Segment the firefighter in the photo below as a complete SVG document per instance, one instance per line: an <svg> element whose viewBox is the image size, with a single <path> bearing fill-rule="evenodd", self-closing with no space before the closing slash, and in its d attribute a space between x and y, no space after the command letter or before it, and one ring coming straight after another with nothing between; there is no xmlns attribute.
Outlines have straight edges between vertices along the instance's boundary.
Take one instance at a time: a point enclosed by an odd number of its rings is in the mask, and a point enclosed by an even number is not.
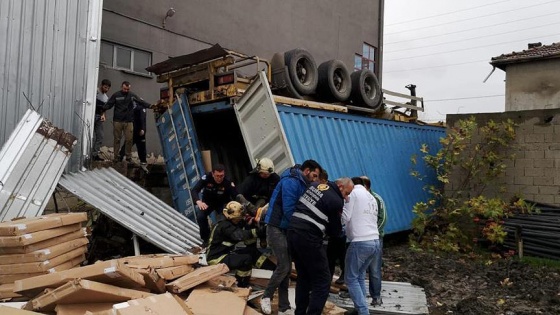
<svg viewBox="0 0 560 315"><path fill-rule="evenodd" d="M248 287L252 267L263 269L273 270L276 266L269 260L267 255L261 253L257 247L253 246L248 246L236 248L236 245L241 242L253 243L259 235L259 229L255 228L247 228L244 219L245 214L243 206L239 202L230 201L223 210L225 220L219 221L213 229L210 237L209 246L206 256L208 264L211 265L222 263L226 264L230 270L235 270L235 274L239 287Z"/></svg>

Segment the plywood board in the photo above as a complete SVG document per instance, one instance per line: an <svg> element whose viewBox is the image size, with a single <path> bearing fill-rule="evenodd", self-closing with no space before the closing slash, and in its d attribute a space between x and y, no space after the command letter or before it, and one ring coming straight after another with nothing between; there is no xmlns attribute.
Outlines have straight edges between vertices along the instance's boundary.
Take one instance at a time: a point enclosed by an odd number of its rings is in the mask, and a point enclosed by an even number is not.
<svg viewBox="0 0 560 315"><path fill-rule="evenodd" d="M131 299L144 298L153 294L137 290L128 289L88 280L77 279L71 281L45 293L29 301L23 309L38 311L54 311L57 304L97 303L120 303Z"/></svg>
<svg viewBox="0 0 560 315"><path fill-rule="evenodd" d="M48 248L55 245L72 240L88 236L86 228L82 228L82 229L62 235L36 243L28 245L23 246L11 247L0 247L0 254L21 254L28 253L39 250Z"/></svg>
<svg viewBox="0 0 560 315"><path fill-rule="evenodd" d="M76 212L74 213L59 213L44 215L37 217L16 220L3 222L0 223L0 236L11 236L22 235L35 232L59 227L87 221L87 212Z"/></svg>
<svg viewBox="0 0 560 315"><path fill-rule="evenodd" d="M33 297L46 288L57 287L71 280L80 278L103 283L110 284L122 287L135 289L146 286L142 275L132 269L125 266L114 259L109 261L99 262L92 265L81 267L25 279L15 281L15 286L14 291L26 296Z"/></svg>

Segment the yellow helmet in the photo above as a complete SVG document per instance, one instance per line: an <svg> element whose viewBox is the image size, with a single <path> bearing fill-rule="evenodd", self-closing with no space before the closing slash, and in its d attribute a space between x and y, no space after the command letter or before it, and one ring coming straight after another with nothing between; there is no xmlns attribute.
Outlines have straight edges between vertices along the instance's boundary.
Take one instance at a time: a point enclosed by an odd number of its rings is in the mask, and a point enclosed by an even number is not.
<svg viewBox="0 0 560 315"><path fill-rule="evenodd" d="M266 172L270 174L272 174L274 171L274 164L272 160L268 158L263 158L259 160L257 160L257 164L256 168L258 172Z"/></svg>
<svg viewBox="0 0 560 315"><path fill-rule="evenodd" d="M243 207L240 202L234 201L230 201L223 210L223 213L225 217L229 220L237 219L241 219L244 215L244 211Z"/></svg>

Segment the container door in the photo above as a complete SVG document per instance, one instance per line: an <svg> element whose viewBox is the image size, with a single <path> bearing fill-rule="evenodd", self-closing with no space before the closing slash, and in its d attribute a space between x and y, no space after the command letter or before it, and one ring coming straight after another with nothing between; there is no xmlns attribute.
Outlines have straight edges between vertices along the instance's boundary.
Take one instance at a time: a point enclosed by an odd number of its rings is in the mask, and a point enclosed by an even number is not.
<svg viewBox="0 0 560 315"><path fill-rule="evenodd" d="M156 118L156 123L164 157L168 179L172 194L175 209L186 216L196 223L194 206L190 190L201 177L204 172L201 153L192 117L185 93L177 97L172 107Z"/></svg>
<svg viewBox="0 0 560 315"><path fill-rule="evenodd" d="M283 170L294 165L294 161L280 120L266 76L264 72L260 72L257 79L250 85L243 95L237 102L234 107L237 119L243 136L247 151L253 167L256 167L256 159L267 157L271 159L275 164L276 172L280 174Z"/></svg>

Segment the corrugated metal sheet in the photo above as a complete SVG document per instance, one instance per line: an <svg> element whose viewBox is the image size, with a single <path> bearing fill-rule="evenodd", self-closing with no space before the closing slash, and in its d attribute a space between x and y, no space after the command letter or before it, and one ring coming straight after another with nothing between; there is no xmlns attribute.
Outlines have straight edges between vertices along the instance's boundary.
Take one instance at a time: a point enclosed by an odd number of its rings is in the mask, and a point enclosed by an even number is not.
<svg viewBox="0 0 560 315"><path fill-rule="evenodd" d="M201 154L195 133L189 106L185 94L181 94L167 111L161 114L156 117L156 124L161 144L172 195L175 208L195 222L195 210L190 191L191 187L195 185L204 173Z"/></svg>
<svg viewBox="0 0 560 315"><path fill-rule="evenodd" d="M30 217L41 215L70 157L72 149L76 142L76 138L63 130L53 126L50 122L46 121L36 111L28 110L0 151L0 222L23 216Z"/></svg>
<svg viewBox="0 0 560 315"><path fill-rule="evenodd" d="M181 214L112 168L103 168L63 175L59 183L63 187L94 207L138 236L149 242L170 253L186 253L189 248L200 243L198 226Z"/></svg>
<svg viewBox="0 0 560 315"><path fill-rule="evenodd" d="M276 170L283 170L293 165L294 161L285 135L276 110L272 94L265 73L261 71L257 80L253 82L237 102L234 108L252 166L256 167L256 159L267 157L271 159L274 163Z"/></svg>
<svg viewBox="0 0 560 315"><path fill-rule="evenodd" d="M97 79L102 0L1 0L0 5L0 37L2 41L0 48L0 68L2 72L0 76L0 145L6 142L9 134L16 128L16 124L32 104L42 116L75 135L80 139L80 144L76 149L69 164L71 170L77 170L81 164L83 157L89 150L92 131L88 126L92 126Z"/></svg>
<svg viewBox="0 0 560 315"><path fill-rule="evenodd" d="M410 229L413 216L412 209L415 202L427 200L427 194L423 189L424 184L436 184L435 176L429 176L422 182L409 175L412 165L410 159L413 154L419 154L420 146L425 143L433 150L440 148L439 139L445 135L445 129L364 117L355 115L278 105L278 112L295 161L300 163L307 159L315 159L327 170L331 179L343 176L355 176L366 175L372 179L372 189L383 197L388 207L388 222L386 228L386 234ZM427 171L420 162L417 166L421 172Z"/></svg>

